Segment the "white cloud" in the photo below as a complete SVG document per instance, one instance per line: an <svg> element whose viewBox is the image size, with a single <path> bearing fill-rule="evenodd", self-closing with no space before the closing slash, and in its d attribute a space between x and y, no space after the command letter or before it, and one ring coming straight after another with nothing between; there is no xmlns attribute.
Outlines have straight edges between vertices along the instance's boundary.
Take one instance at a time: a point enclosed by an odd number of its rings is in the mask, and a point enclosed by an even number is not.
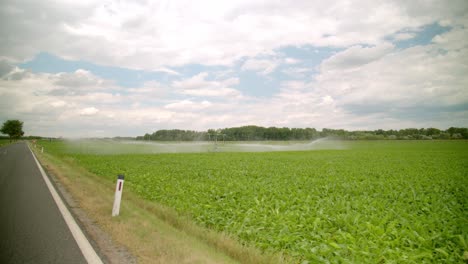
<svg viewBox="0 0 468 264"><path fill-rule="evenodd" d="M182 80L173 82L172 86L175 88L177 93L185 95L189 95L203 97L235 97L237 98L242 96L241 92L236 89L229 87L239 84L239 78L230 78L222 80L206 80L209 73L203 72L186 79Z"/></svg>
<svg viewBox="0 0 468 264"><path fill-rule="evenodd" d="M468 31L468 23L465 27L461 27L457 26L452 30L444 34L435 36L432 41L437 44L438 44L444 49L457 50L464 49L468 48L468 41L466 35L467 37Z"/></svg>
<svg viewBox="0 0 468 264"><path fill-rule="evenodd" d="M386 43L377 46L371 47L353 46L343 51L338 53L323 61L320 68L323 71L332 71L336 69L342 70L347 69L352 69L356 67L359 67L379 59L392 51L394 47L392 44Z"/></svg>
<svg viewBox="0 0 468 264"><path fill-rule="evenodd" d="M72 87L73 88L91 86L95 86L102 85L105 81L95 76L90 72L82 69L79 69L72 73L59 73L54 77L56 78L55 83L56 84L60 86Z"/></svg>
<svg viewBox="0 0 468 264"><path fill-rule="evenodd" d="M392 128L433 126L443 128L455 125L468 124L466 106L468 102L466 67L463 59L468 56L468 48L462 44L453 45L452 40L460 39L461 29L435 37L432 45L399 50L385 44L372 47L354 46L336 54L318 66L319 72L312 82L307 82L302 79L282 81L280 91L271 97L257 98L245 96L232 87L239 84L239 78L225 76L210 78L211 74L202 73L167 84L151 81L138 88L124 88L86 72L79 71L68 74L66 80L93 80L85 83L71 81L58 84L58 80L64 80L64 74L39 74L31 73L20 79L0 79L0 119L19 118L25 121L27 133L56 136L98 136L137 135L163 128L197 129L218 128L252 124L268 126L312 127L321 128L325 127L355 129ZM84 90L80 93L54 93L57 89ZM24 70L10 68L11 73Z"/></svg>
<svg viewBox="0 0 468 264"><path fill-rule="evenodd" d="M321 70L313 84L320 93L329 93L340 108L357 115L369 115L374 113L403 120L408 119L432 121L434 126L438 123L445 123L441 118L444 112L461 111L456 109L465 108L468 103L468 90L466 90L468 68L464 62L464 58L468 56L468 46L464 44L454 44L450 41L438 41L442 40L458 40L461 32L455 30L436 37L433 45L415 47L402 50L381 49L382 52L359 48L357 52L350 49L338 54L323 62ZM357 60L355 54L359 55Z"/></svg>
<svg viewBox="0 0 468 264"><path fill-rule="evenodd" d="M323 97L322 100L322 104L333 104L334 102L333 98L331 96L327 95Z"/></svg>
<svg viewBox="0 0 468 264"><path fill-rule="evenodd" d="M401 32L399 33L398 33L394 35L394 39L398 41L404 40L408 40L414 38L416 35L416 33L410 32Z"/></svg>
<svg viewBox="0 0 468 264"><path fill-rule="evenodd" d="M242 67L242 70L249 71L254 71L258 72L263 75L266 75L272 73L279 65L279 61L275 60L261 59L247 59L249 60L245 61Z"/></svg>
<svg viewBox="0 0 468 264"><path fill-rule="evenodd" d="M128 96L133 101L139 101L137 102L152 100L150 101L155 101L163 99L169 95L170 91L170 87L159 82L155 81L150 81L143 83L142 87L134 88L128 88L125 90L129 93Z"/></svg>
<svg viewBox="0 0 468 264"><path fill-rule="evenodd" d="M42 78L47 77L51 83L48 83L48 91L51 95L62 96L74 96L93 99L106 93L119 91L120 88L112 81L101 78L85 70L80 69L73 72L68 73L46 74L38 75L32 78Z"/></svg>
<svg viewBox="0 0 468 264"><path fill-rule="evenodd" d="M241 94L238 90L230 88L203 88L199 89L191 89L183 90L179 92L181 94L194 96L203 97L239 97L242 95Z"/></svg>
<svg viewBox="0 0 468 264"><path fill-rule="evenodd" d="M36 74L32 73L26 77L18 80L6 79L0 79L0 121L10 118L19 118L25 122L25 130L27 134L50 136L64 136L75 137L129 135L136 135L159 128L187 128L187 124L192 124L190 128L195 129L204 129L214 120L211 115L224 115L232 109L239 106L240 94L237 90L225 87L238 83L238 80L231 78L213 81L206 81L203 74L197 85L193 85L198 77L188 78L177 83L176 87L166 86L156 82L148 82L138 88L126 88L114 85L108 88L104 84L108 81L96 77L94 85L86 84L86 90L78 94L70 92L84 88L74 82L68 83L69 87L58 85L57 80L61 78L64 74ZM185 92L198 93L196 97L217 97L217 103L208 100L174 99ZM68 73L67 80L74 80L81 77L83 72ZM71 89L65 93L56 93L57 89ZM227 102L219 104L219 99ZM194 123L193 120L203 120Z"/></svg>
<svg viewBox="0 0 468 264"><path fill-rule="evenodd" d="M314 68L300 67L290 67L283 69L282 72L293 78L298 79L304 79L310 77L315 69Z"/></svg>
<svg viewBox="0 0 468 264"><path fill-rule="evenodd" d="M293 58L285 58L284 61L286 64L296 64L301 62L301 60Z"/></svg>
<svg viewBox="0 0 468 264"><path fill-rule="evenodd" d="M467 67L464 58L468 57L468 4L463 0L446 3L442 1L336 1L332 3L316 1L264 1L165 1L161 2L129 1L57 1L52 5L46 1L27 2L6 0L0 7L0 82L0 119L17 118L24 119L27 133L56 136L94 136L138 135L163 128L200 129L217 128L251 124L273 126L362 129L434 126L439 128L468 125ZM105 79L83 69L68 73L36 73L17 67L15 62L31 58L39 52L48 52L65 58L121 67L166 72L168 78L145 82L141 87L122 87L112 80ZM257 87L242 87L239 71L253 71L279 82L280 90L270 96L250 97L240 92ZM450 31L434 37L429 45L400 49L387 41L412 39L421 27L435 22L452 27ZM342 50L321 62L311 58L291 58L277 50L286 46L305 47L312 49L338 47ZM215 72L202 72L189 77L183 74L190 64L217 65ZM172 66L184 66L180 71ZM316 68L310 63L320 63Z"/></svg>
<svg viewBox="0 0 468 264"><path fill-rule="evenodd" d="M176 81L173 83L173 87L183 89L194 89L201 88L207 85L208 84L209 85L205 80L205 79L208 75L208 73L207 72L203 72L182 81Z"/></svg>
<svg viewBox="0 0 468 264"><path fill-rule="evenodd" d="M56 101L51 102L51 104L49 104L55 108L59 108L62 107L66 105L66 102L61 100Z"/></svg>
<svg viewBox="0 0 468 264"><path fill-rule="evenodd" d="M97 114L99 111L100 110L94 107L89 107L82 109L79 113L81 114L79 115L86 116L91 116Z"/></svg>
<svg viewBox="0 0 468 264"><path fill-rule="evenodd" d="M194 102L190 100L182 100L165 105L164 108L172 110L189 111L194 111L201 110L209 108L213 104L210 102L205 100L201 102Z"/></svg>
<svg viewBox="0 0 468 264"><path fill-rule="evenodd" d="M168 68L157 68L152 71L158 72L162 72L166 73L170 75L174 75L178 76L182 75L178 72Z"/></svg>
<svg viewBox="0 0 468 264"><path fill-rule="evenodd" d="M351 2L344 0L331 3L316 1L234 1L227 3L207 0L194 2L185 0L156 2L136 1L58 1L52 4L47 1L29 2L6 0L0 9L1 25L0 56L18 61L28 59L40 52L49 52L65 58L89 61L100 64L150 70L161 69L161 67L197 63L212 65L229 65L244 57L251 57L270 52L280 47L305 45L345 47L359 44L378 45L389 35L399 32L403 29L414 29L440 20L453 25L459 23L468 10L465 0L454 0L448 4L443 1L388 1L384 2L361 0Z"/></svg>

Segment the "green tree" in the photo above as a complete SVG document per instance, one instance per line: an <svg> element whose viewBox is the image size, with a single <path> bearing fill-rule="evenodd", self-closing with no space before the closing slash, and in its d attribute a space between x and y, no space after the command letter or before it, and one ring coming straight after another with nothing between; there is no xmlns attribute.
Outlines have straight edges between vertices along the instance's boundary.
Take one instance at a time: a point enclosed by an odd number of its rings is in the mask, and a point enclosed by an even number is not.
<svg viewBox="0 0 468 264"><path fill-rule="evenodd" d="M23 122L22 122L18 120L8 120L4 122L1 129L0 130L1 133L9 135L11 141L13 139L19 139L22 135L23 137L24 133L22 129L23 127Z"/></svg>

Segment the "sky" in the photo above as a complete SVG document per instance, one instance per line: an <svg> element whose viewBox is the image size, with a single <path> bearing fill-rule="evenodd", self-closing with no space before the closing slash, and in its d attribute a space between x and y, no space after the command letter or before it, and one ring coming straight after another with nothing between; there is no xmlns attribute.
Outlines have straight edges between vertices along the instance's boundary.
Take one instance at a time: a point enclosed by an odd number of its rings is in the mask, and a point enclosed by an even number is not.
<svg viewBox="0 0 468 264"><path fill-rule="evenodd" d="M204 130L247 125L286 127L303 127L357 130L435 127L443 129L450 127L468 127L468 0L383 1L367 0L303 1L277 0L189 1L182 0L160 1L95 1L91 0L19 1L1 0L0 8L0 122L10 119L19 119L24 122L24 134L57 137L95 137L136 136L162 129Z"/></svg>

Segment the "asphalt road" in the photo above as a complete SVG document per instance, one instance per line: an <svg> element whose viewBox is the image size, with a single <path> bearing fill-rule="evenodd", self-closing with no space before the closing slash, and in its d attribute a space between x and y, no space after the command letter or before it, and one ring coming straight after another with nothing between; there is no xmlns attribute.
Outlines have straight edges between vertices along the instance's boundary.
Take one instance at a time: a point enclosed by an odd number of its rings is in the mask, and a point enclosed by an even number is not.
<svg viewBox="0 0 468 264"><path fill-rule="evenodd" d="M0 263L87 263L63 218L46 185L30 151L25 143L18 143L0 148Z"/></svg>

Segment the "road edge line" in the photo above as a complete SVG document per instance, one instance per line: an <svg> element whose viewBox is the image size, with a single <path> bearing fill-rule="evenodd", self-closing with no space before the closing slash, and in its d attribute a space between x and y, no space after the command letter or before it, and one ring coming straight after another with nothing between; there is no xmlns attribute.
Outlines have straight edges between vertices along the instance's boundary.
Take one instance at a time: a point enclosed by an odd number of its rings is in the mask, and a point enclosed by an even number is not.
<svg viewBox="0 0 468 264"><path fill-rule="evenodd" d="M53 198L67 225L79 247L83 255L88 263L97 264L102 264L102 261L86 237L81 229L78 225L59 195L40 164L35 155L31 149L28 144L26 144L32 155L36 163L47 186Z"/></svg>

